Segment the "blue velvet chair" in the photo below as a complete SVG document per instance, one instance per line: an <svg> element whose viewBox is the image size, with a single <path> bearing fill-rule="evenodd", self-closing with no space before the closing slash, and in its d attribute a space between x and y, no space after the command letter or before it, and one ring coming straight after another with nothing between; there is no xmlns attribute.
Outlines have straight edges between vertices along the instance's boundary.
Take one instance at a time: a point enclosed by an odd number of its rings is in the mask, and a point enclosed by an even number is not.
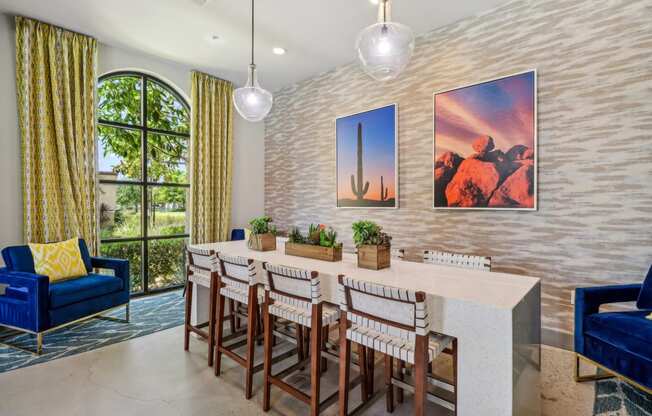
<svg viewBox="0 0 652 416"><path fill-rule="evenodd" d="M129 298L130 292L129 263L125 260L91 257L85 241L80 238L79 247L88 275L78 278L58 282L50 284L48 277L36 274L31 251L27 245L7 247L1 251L6 268L0 268L0 286L4 286L4 295L0 289L0 326L6 327L36 334L37 340L37 355L41 352L43 334L84 319L99 315L111 309L126 306L126 323L129 319ZM114 276L94 273L92 268L109 269L114 270Z"/></svg>
<svg viewBox="0 0 652 416"><path fill-rule="evenodd" d="M592 381L615 376L652 395L652 320L646 318L652 311L652 266L643 284L629 284L576 289L575 308L575 344L576 360L575 377L576 381ZM637 310L613 312L599 312L600 306L604 304L637 301ZM580 359L589 362L607 373L585 376L581 376L579 369Z"/></svg>
<svg viewBox="0 0 652 416"><path fill-rule="evenodd" d="M244 229L232 229L231 236L230 240L233 241L244 240L245 238L245 233Z"/></svg>

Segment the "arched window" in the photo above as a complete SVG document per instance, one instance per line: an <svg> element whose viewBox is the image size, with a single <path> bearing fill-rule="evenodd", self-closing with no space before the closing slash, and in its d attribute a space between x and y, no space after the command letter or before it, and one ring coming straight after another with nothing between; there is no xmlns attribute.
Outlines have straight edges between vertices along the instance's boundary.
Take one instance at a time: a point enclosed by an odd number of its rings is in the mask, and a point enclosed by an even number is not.
<svg viewBox="0 0 652 416"><path fill-rule="evenodd" d="M99 186L101 255L129 259L133 293L145 293L181 285L184 280L184 245L188 237L187 204L189 185L188 172L189 104L165 82L147 74L131 72L116 72L101 77L98 87L98 170Z"/></svg>

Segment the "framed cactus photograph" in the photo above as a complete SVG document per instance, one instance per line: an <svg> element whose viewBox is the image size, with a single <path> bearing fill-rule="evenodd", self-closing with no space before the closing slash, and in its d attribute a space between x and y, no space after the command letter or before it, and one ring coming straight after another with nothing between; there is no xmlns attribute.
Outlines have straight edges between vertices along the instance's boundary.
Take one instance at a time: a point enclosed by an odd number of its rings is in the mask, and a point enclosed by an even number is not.
<svg viewBox="0 0 652 416"><path fill-rule="evenodd" d="M398 208L398 105L393 104L350 115L336 118L336 199L338 208Z"/></svg>

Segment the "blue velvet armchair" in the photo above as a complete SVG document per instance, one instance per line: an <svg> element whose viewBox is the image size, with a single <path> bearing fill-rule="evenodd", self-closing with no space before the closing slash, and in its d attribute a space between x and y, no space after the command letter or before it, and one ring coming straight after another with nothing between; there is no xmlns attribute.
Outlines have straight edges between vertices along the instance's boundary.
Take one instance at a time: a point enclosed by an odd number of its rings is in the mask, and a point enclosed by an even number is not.
<svg viewBox="0 0 652 416"><path fill-rule="evenodd" d="M35 274L33 258L28 245L3 248L2 253L6 268L0 268L0 287L4 286L4 295L0 289L0 326L8 327L35 334L37 338L36 352L40 355L42 343L43 334L86 318L96 316L116 307L126 306L126 323L129 319L129 296L130 292L129 263L125 260L96 257L91 257L84 240L80 239L79 244L82 257L88 274L82 277L58 282L50 284L48 276ZM93 268L114 270L113 276L93 272Z"/></svg>
<svg viewBox="0 0 652 416"><path fill-rule="evenodd" d="M652 299L648 299L648 286L652 289L652 266L644 284L630 284L576 289L575 310L575 351L577 355L575 377L576 381L589 381L616 376L652 394L652 320L646 318L652 311ZM600 306L605 304L637 301L637 310L613 312L599 312ZM580 376L579 365L580 358L604 370L607 374Z"/></svg>

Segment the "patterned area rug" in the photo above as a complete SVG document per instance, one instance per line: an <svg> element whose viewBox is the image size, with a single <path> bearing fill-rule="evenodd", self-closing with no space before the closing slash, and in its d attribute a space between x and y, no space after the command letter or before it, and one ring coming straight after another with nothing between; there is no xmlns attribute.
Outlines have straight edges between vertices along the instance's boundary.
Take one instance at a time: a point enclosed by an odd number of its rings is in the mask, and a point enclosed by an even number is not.
<svg viewBox="0 0 652 416"><path fill-rule="evenodd" d="M596 382L596 397L594 405L594 415L598 416L652 416L652 396L635 388L628 384L614 379L609 379Z"/></svg>
<svg viewBox="0 0 652 416"><path fill-rule="evenodd" d="M38 356L3 345L5 343L31 350L35 349L36 341L34 335L21 333L0 328L0 372L4 372L41 363L95 349L142 336L181 325L184 321L184 299L180 290L157 295L135 299L130 302L130 324L97 319L91 319L44 335L42 355ZM122 319L124 318L125 308L119 308L106 315Z"/></svg>

